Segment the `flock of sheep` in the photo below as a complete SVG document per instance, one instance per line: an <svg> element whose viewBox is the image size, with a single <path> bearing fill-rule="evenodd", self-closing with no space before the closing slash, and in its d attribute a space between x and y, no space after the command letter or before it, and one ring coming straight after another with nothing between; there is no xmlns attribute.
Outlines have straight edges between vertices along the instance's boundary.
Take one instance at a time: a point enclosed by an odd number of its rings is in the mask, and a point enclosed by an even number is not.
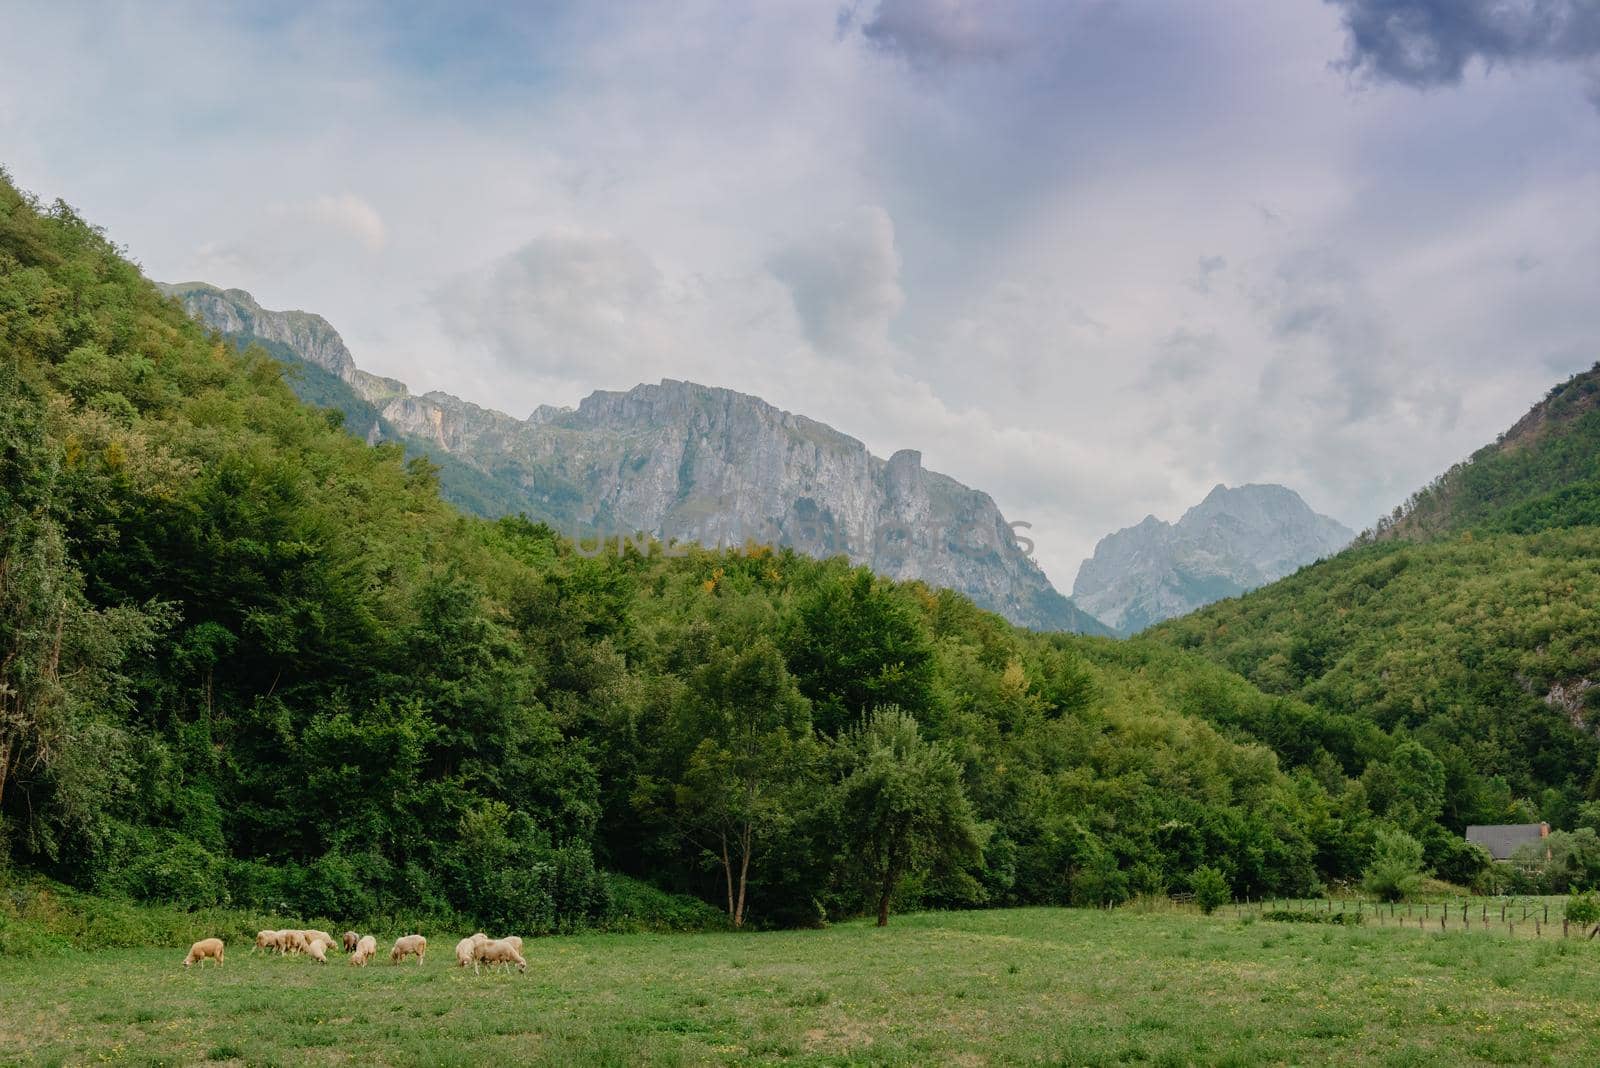
<svg viewBox="0 0 1600 1068"><path fill-rule="evenodd" d="M526 962L521 953L523 939L517 935L491 940L486 934L479 932L460 940L455 947L456 964L461 967L472 966L476 975L481 964L514 964L520 973L526 971ZM317 930L263 930L258 933L253 951L276 951L281 954L304 954L321 964L327 962L326 954L336 943L331 934ZM363 936L348 930L342 937L342 944L352 966L365 966L377 952L376 939L370 935ZM418 933L397 938L390 952L390 962L397 964L414 955L422 965L427 948L427 939ZM208 959L221 966L224 958L224 941L218 938L207 938L193 944L183 962L185 968Z"/></svg>

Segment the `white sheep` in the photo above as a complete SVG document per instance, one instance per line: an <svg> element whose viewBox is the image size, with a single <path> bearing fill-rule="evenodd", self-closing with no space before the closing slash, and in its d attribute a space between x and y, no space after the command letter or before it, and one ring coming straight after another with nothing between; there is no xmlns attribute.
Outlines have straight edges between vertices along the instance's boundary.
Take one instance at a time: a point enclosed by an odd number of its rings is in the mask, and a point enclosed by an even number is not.
<svg viewBox="0 0 1600 1068"><path fill-rule="evenodd" d="M360 941L360 935L354 931L346 931L342 937L342 947L345 953L352 953L356 948Z"/></svg>
<svg viewBox="0 0 1600 1068"><path fill-rule="evenodd" d="M349 963L354 966L365 966L376 952L377 944L373 936L368 935L360 938L349 959Z"/></svg>
<svg viewBox="0 0 1600 1068"><path fill-rule="evenodd" d="M279 940L281 932L274 930L263 930L258 932L253 949L252 954L259 950L270 950L279 948Z"/></svg>
<svg viewBox="0 0 1600 1068"><path fill-rule="evenodd" d="M465 967L474 962L475 949L478 944L488 941L487 934L480 932L459 940L455 948L455 955L459 967Z"/></svg>
<svg viewBox="0 0 1600 1068"><path fill-rule="evenodd" d="M190 948L182 966L185 968L209 958L215 960L218 967L222 966L224 959L224 942L217 938L207 938L194 943Z"/></svg>
<svg viewBox="0 0 1600 1068"><path fill-rule="evenodd" d="M316 933L307 938L305 952L319 963L326 963L326 952L335 945L330 935L326 937L321 933Z"/></svg>
<svg viewBox="0 0 1600 1068"><path fill-rule="evenodd" d="M508 940L492 940L477 944L474 950L474 973L478 973L479 962L491 964L502 963L515 963L520 973L526 971L526 962L518 949Z"/></svg>
<svg viewBox="0 0 1600 1068"><path fill-rule="evenodd" d="M427 946L427 941L425 937L420 935L406 935L396 940L390 954L392 963L399 963L409 956L414 954L418 959L418 965L422 965Z"/></svg>

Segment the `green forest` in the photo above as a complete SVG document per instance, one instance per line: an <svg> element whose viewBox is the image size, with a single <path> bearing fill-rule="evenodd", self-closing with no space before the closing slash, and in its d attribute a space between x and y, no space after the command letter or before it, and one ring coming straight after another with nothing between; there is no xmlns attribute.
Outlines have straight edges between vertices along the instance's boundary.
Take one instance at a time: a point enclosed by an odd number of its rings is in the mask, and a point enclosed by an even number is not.
<svg viewBox="0 0 1600 1068"><path fill-rule="evenodd" d="M1316 715L1286 735L1274 724L1240 726L1295 763L1294 744L1325 750L1346 773L1360 772L1372 807L1380 811L1395 787L1369 765L1354 741L1373 731L1423 747L1443 766L1444 799L1438 817L1445 827L1544 820L1566 832L1596 827L1600 785L1595 726L1600 708L1600 568L1600 369L1600 364L1556 387L1501 439L1441 476L1347 550L1260 590L1154 627L1146 636L1184 651L1196 652L1242 675L1264 692L1304 702ZM1580 883L1600 876L1586 858Z"/></svg>
<svg viewBox="0 0 1600 1068"><path fill-rule="evenodd" d="M442 499L432 462L346 433L343 412L301 403L272 354L213 337L157 290L104 234L63 203L44 205L0 177L0 853L9 878L41 877L107 897L345 916L452 915L535 933L605 925L622 912L698 917L713 909L733 926L796 926L925 906L1098 905L1187 890L1220 874L1230 896L1304 895L1362 876L1381 837L1398 829L1422 843L1431 869L1463 884L1485 876L1486 858L1459 838L1464 823L1543 817L1567 830L1596 823L1595 743L1584 719L1543 699L1596 664L1597 531L1583 526L1365 546L1259 592L1125 641L1020 631L955 594L761 546L677 557L632 545L589 559L552 528L520 517L473 519Z"/></svg>

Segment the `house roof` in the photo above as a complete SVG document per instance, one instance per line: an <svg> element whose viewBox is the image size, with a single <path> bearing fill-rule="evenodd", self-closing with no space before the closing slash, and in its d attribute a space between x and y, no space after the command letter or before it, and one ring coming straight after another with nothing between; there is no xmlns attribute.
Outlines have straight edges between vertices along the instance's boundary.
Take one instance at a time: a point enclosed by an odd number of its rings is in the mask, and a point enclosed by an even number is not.
<svg viewBox="0 0 1600 1068"><path fill-rule="evenodd" d="M1544 823L1508 825L1474 825L1466 828L1466 840L1486 847L1494 860L1508 860L1520 845L1540 840L1546 832Z"/></svg>

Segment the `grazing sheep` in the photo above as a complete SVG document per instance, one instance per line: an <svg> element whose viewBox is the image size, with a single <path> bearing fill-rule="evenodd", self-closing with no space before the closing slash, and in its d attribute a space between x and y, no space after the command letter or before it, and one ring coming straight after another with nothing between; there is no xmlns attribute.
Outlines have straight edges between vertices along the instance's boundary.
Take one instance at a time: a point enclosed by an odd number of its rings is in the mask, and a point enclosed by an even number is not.
<svg viewBox="0 0 1600 1068"><path fill-rule="evenodd" d="M258 932L252 952L252 954L259 950L270 950L279 948L279 940L281 932L273 930L265 930Z"/></svg>
<svg viewBox="0 0 1600 1068"><path fill-rule="evenodd" d="M280 951L286 954L299 954L308 952L308 941L306 932L299 930L285 930L280 933Z"/></svg>
<svg viewBox="0 0 1600 1068"><path fill-rule="evenodd" d="M519 936L504 936L500 941L510 944L516 949L518 953L521 953L523 948L523 939Z"/></svg>
<svg viewBox="0 0 1600 1068"><path fill-rule="evenodd" d="M314 938L320 939L326 943L331 947L337 943L334 937L328 932L317 930L306 930L302 932L306 937L308 941Z"/></svg>
<svg viewBox="0 0 1600 1068"><path fill-rule="evenodd" d="M325 953L333 947L334 943L331 937L325 937L320 932L307 938L305 952L321 963L326 963Z"/></svg>
<svg viewBox="0 0 1600 1068"><path fill-rule="evenodd" d="M454 952L459 967L465 967L473 962L477 941L477 936L470 936L460 940L456 945Z"/></svg>
<svg viewBox="0 0 1600 1068"><path fill-rule="evenodd" d="M182 966L186 969L197 962L201 962L207 958L214 959L217 965L222 966L224 958L224 944L222 940L217 938L207 938L194 943L190 948Z"/></svg>
<svg viewBox="0 0 1600 1068"><path fill-rule="evenodd" d="M414 954L418 959L419 967L423 963L427 942L424 936L418 935L406 935L396 940L390 954L392 963L399 963L409 956Z"/></svg>
<svg viewBox="0 0 1600 1068"><path fill-rule="evenodd" d="M354 966L365 966L376 952L377 944L373 936L368 935L360 938L349 959L349 963Z"/></svg>
<svg viewBox="0 0 1600 1068"><path fill-rule="evenodd" d="M354 931L346 931L342 937L342 942L343 950L347 953L353 952L359 943L360 937L358 933Z"/></svg>
<svg viewBox="0 0 1600 1068"><path fill-rule="evenodd" d="M508 940L496 940L478 943L474 952L474 973L478 973L479 962L491 964L500 963L515 963L520 973L526 971L526 961L516 947Z"/></svg>

